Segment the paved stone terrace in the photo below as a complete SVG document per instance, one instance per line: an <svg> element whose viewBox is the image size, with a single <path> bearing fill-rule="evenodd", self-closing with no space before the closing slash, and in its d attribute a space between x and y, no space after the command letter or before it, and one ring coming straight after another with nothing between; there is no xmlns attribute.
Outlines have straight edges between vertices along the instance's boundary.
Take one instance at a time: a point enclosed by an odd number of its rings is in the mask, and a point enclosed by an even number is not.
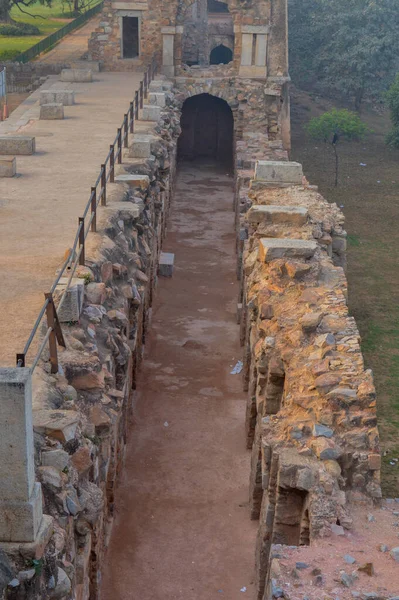
<svg viewBox="0 0 399 600"><path fill-rule="evenodd" d="M42 88L54 87L76 90L76 105L64 108L66 117L63 121L39 121L39 90L33 94L11 115L10 119L0 125L0 135L12 131L36 137L36 155L17 157L17 178L0 180L0 269L2 284L0 288L0 366L13 366L16 352L22 350L43 301L43 293L49 289L57 268L63 261L64 252L72 245L78 221L89 197L90 186L94 184L106 155L142 77L142 73L96 73L92 84L67 84L49 79Z"/></svg>

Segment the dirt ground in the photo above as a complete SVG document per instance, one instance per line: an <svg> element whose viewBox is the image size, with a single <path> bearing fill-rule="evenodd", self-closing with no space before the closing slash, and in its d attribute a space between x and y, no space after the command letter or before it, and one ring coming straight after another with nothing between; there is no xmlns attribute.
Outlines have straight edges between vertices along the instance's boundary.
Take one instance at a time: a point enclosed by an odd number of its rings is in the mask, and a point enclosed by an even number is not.
<svg viewBox="0 0 399 600"><path fill-rule="evenodd" d="M302 127L310 118L328 110L333 105L328 100L293 89L292 100L292 160L297 160L303 164L305 174L311 183L319 185L321 193L331 202L336 202L342 209L346 217L346 227L348 234L348 270L350 311L356 319L360 330L366 366L373 369L378 396L378 407L380 434L385 455L383 462L383 492L388 497L399 496L399 461L395 461L399 456L399 229L399 151L388 148L383 140L390 127L389 115L380 110L364 109L361 116L372 131L363 142L340 142L339 149L341 168L339 186L334 188L334 162L331 146L309 139Z"/></svg>
<svg viewBox="0 0 399 600"><path fill-rule="evenodd" d="M249 521L248 486L250 453L245 447L244 425L245 401L241 376L229 373L242 355L236 321L237 286L235 263L232 203L233 179L222 172L190 164L180 168L164 251L175 253L175 271L172 279L160 278L153 309L153 318L138 387L139 393L134 411L135 421L130 433L123 478L115 500L117 512L106 563L102 592L104 600L206 600L217 599L240 600L253 597L253 563L257 523Z"/></svg>

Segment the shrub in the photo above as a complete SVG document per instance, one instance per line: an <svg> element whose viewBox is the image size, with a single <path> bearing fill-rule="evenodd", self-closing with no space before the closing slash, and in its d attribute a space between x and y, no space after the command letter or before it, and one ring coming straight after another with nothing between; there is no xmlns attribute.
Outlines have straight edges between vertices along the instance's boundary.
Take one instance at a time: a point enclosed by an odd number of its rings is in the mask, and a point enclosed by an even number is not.
<svg viewBox="0 0 399 600"><path fill-rule="evenodd" d="M17 36L32 36L41 34L39 28L34 25L26 23L11 23L7 24L0 24L0 35L16 37Z"/></svg>

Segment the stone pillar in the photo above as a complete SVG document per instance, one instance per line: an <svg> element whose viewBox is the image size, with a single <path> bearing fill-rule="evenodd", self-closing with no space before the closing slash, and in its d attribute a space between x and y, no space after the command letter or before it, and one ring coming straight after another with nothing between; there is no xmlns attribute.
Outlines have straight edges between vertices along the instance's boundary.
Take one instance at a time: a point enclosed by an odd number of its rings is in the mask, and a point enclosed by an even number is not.
<svg viewBox="0 0 399 600"><path fill-rule="evenodd" d="M270 27L268 25L262 26L242 25L241 28L241 37L242 41L241 50L241 58L239 71L239 75L245 77L259 77L266 78L267 74L267 40Z"/></svg>
<svg viewBox="0 0 399 600"><path fill-rule="evenodd" d="M163 49L162 68L162 72L168 77L173 77L175 74L175 41L176 27L163 27L161 31L163 38Z"/></svg>
<svg viewBox="0 0 399 600"><path fill-rule="evenodd" d="M176 31L174 47L174 61L175 73L182 65L183 45L183 41L184 25L176 25Z"/></svg>
<svg viewBox="0 0 399 600"><path fill-rule="evenodd" d="M32 407L31 373L29 368L1 368L0 373L0 542L34 542L38 533L42 520L42 496L40 483L35 482Z"/></svg>

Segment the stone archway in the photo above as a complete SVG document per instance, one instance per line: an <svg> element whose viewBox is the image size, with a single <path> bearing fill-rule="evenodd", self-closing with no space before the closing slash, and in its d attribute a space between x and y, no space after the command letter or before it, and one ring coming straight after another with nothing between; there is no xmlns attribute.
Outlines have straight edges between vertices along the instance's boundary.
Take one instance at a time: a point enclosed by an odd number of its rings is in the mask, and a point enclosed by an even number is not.
<svg viewBox="0 0 399 600"><path fill-rule="evenodd" d="M182 132L178 144L178 160L185 160L210 159L219 163L231 165L233 156L234 126L234 120L232 110L226 101L210 94L203 93L188 98L184 103L182 109L181 124Z"/></svg>

